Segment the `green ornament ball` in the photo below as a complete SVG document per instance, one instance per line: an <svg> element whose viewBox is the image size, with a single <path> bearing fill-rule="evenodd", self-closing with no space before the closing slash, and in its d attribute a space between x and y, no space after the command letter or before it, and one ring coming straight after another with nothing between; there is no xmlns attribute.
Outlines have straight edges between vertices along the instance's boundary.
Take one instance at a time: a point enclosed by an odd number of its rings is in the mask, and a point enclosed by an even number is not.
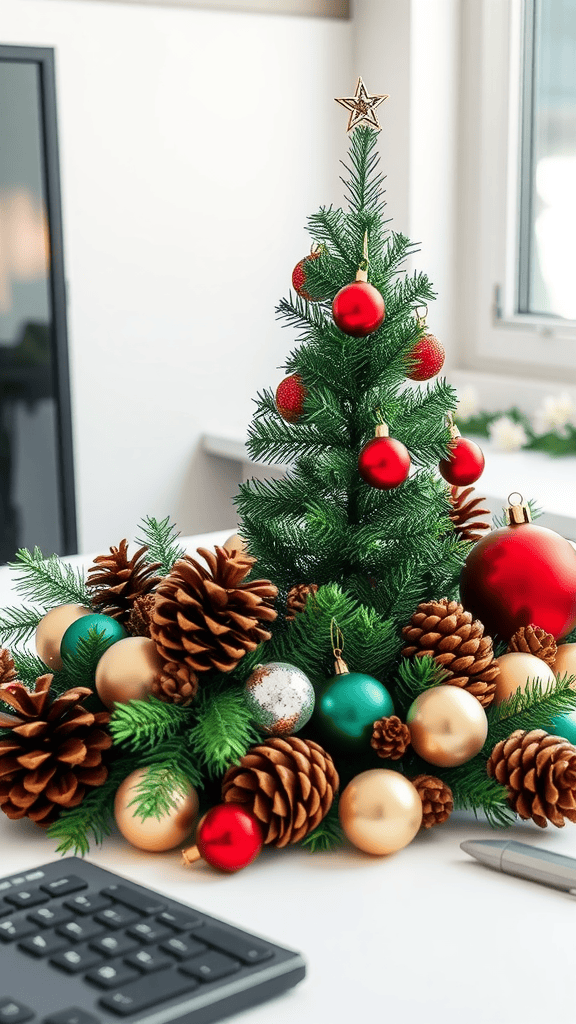
<svg viewBox="0 0 576 1024"><path fill-rule="evenodd" d="M102 614L89 614L78 619L70 625L64 634L61 643L60 652L62 657L73 657L77 652L77 646L80 639L88 639L90 631L96 630L106 638L108 647L127 636L126 629L112 617Z"/></svg>
<svg viewBox="0 0 576 1024"><path fill-rule="evenodd" d="M317 697L314 722L325 743L328 750L341 753L366 751L369 747L374 721L394 713L392 698L384 685L368 674L357 672L347 672L333 677L320 686Z"/></svg>
<svg viewBox="0 0 576 1024"><path fill-rule="evenodd" d="M552 718L550 732L563 738L574 745L576 745L576 710L564 715L559 715Z"/></svg>

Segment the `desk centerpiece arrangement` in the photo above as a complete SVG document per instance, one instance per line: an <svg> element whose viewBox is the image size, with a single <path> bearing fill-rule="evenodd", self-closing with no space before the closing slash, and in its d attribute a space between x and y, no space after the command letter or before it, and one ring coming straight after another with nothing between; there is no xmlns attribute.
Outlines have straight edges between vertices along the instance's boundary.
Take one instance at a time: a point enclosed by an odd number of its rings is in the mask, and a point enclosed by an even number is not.
<svg viewBox="0 0 576 1024"><path fill-rule="evenodd" d="M576 673L576 551L562 537L531 522L530 509L521 499L510 503L504 523L490 533L470 487L483 472L483 452L453 427L456 393L439 374L444 353L422 314L434 296L426 275L401 269L414 250L408 239L387 229L378 156L376 107L387 97L369 95L360 79L355 96L338 101L350 110L351 143L344 181L348 209L324 207L308 221L314 247L293 272L295 294L279 303L278 314L301 333L277 390L260 393L247 447L259 461L290 463L285 480L248 481L237 498L241 534L196 558L185 553L169 520L145 519L136 552L124 541L97 559L85 578L55 557L20 550L15 563L16 588L30 603L0 613L0 807L10 818L28 817L49 829L63 851L87 852L90 837L101 841L114 817L126 838L146 850L168 849L185 842L201 809L195 846L183 854L188 863L200 856L226 871L246 866L265 844L328 850L347 838L367 853L386 854L406 846L419 830L445 822L454 805L483 812L495 826L520 817L542 825L576 820L576 691L570 687ZM35 635L36 655L26 646Z"/></svg>

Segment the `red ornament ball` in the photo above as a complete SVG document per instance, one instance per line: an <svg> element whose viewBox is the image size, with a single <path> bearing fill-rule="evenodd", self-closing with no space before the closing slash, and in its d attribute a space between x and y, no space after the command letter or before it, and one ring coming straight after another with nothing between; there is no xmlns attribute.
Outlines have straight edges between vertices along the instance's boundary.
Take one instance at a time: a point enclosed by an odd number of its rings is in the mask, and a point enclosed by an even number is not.
<svg viewBox="0 0 576 1024"><path fill-rule="evenodd" d="M231 803L225 803L213 807L204 817L198 827L196 842L201 857L212 866L224 871L232 872L242 869L254 861L261 851L263 840L261 829L257 819L241 806Z"/></svg>
<svg viewBox="0 0 576 1024"><path fill-rule="evenodd" d="M409 356L410 367L407 373L408 378L417 381L425 381L438 374L443 365L445 357L445 351L442 345L434 335L430 334L419 339L410 351Z"/></svg>
<svg viewBox="0 0 576 1024"><path fill-rule="evenodd" d="M313 252L301 260L295 267L292 273L292 284L295 290L300 296L308 301L313 302L322 301L322 299L317 297L313 297L307 290L305 286L306 282L306 265L309 261L313 261L321 256L321 249Z"/></svg>
<svg viewBox="0 0 576 1024"><path fill-rule="evenodd" d="M576 552L570 543L552 530L530 523L520 523L498 529L485 536L472 549L461 572L460 591L463 606L483 623L487 634L498 634L507 641L520 627L535 623L558 639L566 635L576 624Z"/></svg>
<svg viewBox="0 0 576 1024"><path fill-rule="evenodd" d="M285 378L279 384L276 391L276 403L277 409L282 418L289 422L295 423L299 421L303 413L303 406L307 391L302 381L301 377L296 373Z"/></svg>
<svg viewBox="0 0 576 1024"><path fill-rule="evenodd" d="M393 489L405 481L409 474L411 462L409 452L403 444L396 439L384 436L376 436L368 441L361 450L358 461L358 468L360 475L365 482L376 488L386 490Z"/></svg>
<svg viewBox="0 0 576 1024"><path fill-rule="evenodd" d="M450 444L451 453L449 457L440 461L439 466L440 473L448 483L457 486L466 486L472 484L478 480L484 470L485 460L482 450L475 442L465 438L457 437Z"/></svg>
<svg viewBox="0 0 576 1024"><path fill-rule="evenodd" d="M376 331L383 322L385 315L385 307L384 300L381 294L374 286L364 281L356 281L345 286L338 292L333 301L333 314L334 320L340 330L344 333L354 337L363 337Z"/></svg>

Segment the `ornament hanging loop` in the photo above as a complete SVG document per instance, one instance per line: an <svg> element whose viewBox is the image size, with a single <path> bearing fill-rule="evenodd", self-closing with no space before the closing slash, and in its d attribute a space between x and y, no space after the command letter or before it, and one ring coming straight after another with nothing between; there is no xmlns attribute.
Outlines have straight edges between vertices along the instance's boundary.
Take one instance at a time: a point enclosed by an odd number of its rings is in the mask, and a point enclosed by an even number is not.
<svg viewBox="0 0 576 1024"><path fill-rule="evenodd" d="M418 326L421 327L425 327L428 314L428 306L425 302L415 307L415 313L417 318Z"/></svg>
<svg viewBox="0 0 576 1024"><path fill-rule="evenodd" d="M341 629L334 618L332 618L330 628L331 643L333 652L335 669L335 675L349 674L349 669L342 657L344 642L344 637Z"/></svg>
<svg viewBox="0 0 576 1024"><path fill-rule="evenodd" d="M518 492L512 492L508 497L508 505L505 509L505 518L507 526L525 523L530 523L532 519L529 506L525 503L522 495ZM515 502L513 499L519 499Z"/></svg>
<svg viewBox="0 0 576 1024"><path fill-rule="evenodd" d="M453 416L452 412L447 415L447 422L450 432L452 441L453 441L462 436L458 428L454 422Z"/></svg>
<svg viewBox="0 0 576 1024"><path fill-rule="evenodd" d="M363 257L356 275L356 281L368 282L369 255L368 254L368 231L366 230L364 234L363 245Z"/></svg>
<svg viewBox="0 0 576 1024"><path fill-rule="evenodd" d="M375 411L377 421L375 429L375 437L389 437L389 429L388 425L384 420L381 410L378 407Z"/></svg>

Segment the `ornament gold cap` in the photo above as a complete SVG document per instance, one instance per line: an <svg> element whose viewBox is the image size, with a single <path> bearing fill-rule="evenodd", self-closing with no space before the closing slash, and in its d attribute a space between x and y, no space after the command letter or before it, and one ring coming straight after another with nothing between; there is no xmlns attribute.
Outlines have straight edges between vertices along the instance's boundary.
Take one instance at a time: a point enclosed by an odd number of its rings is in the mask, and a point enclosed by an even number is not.
<svg viewBox="0 0 576 1024"><path fill-rule="evenodd" d="M349 667L343 659L341 649L337 648L333 651L334 655L334 671L335 675L340 675L349 674Z"/></svg>
<svg viewBox="0 0 576 1024"><path fill-rule="evenodd" d="M387 424L383 422L376 424L375 431L375 437L389 437L389 428Z"/></svg>
<svg viewBox="0 0 576 1024"><path fill-rule="evenodd" d="M335 619L332 619L330 628L332 649L334 658L334 667L335 675L340 675L349 674L349 670L348 666L342 657L344 642L343 634Z"/></svg>
<svg viewBox="0 0 576 1024"><path fill-rule="evenodd" d="M182 859L181 864L185 866L189 866L194 863L201 859L201 855L197 846L195 845L186 849L182 850Z"/></svg>
<svg viewBox="0 0 576 1024"><path fill-rule="evenodd" d="M518 492L512 492L508 497L508 504L505 509L505 517L506 525L515 525L525 523L529 523L533 520L531 514L528 504L524 502L523 496ZM515 502L511 499L517 498L520 500Z"/></svg>

